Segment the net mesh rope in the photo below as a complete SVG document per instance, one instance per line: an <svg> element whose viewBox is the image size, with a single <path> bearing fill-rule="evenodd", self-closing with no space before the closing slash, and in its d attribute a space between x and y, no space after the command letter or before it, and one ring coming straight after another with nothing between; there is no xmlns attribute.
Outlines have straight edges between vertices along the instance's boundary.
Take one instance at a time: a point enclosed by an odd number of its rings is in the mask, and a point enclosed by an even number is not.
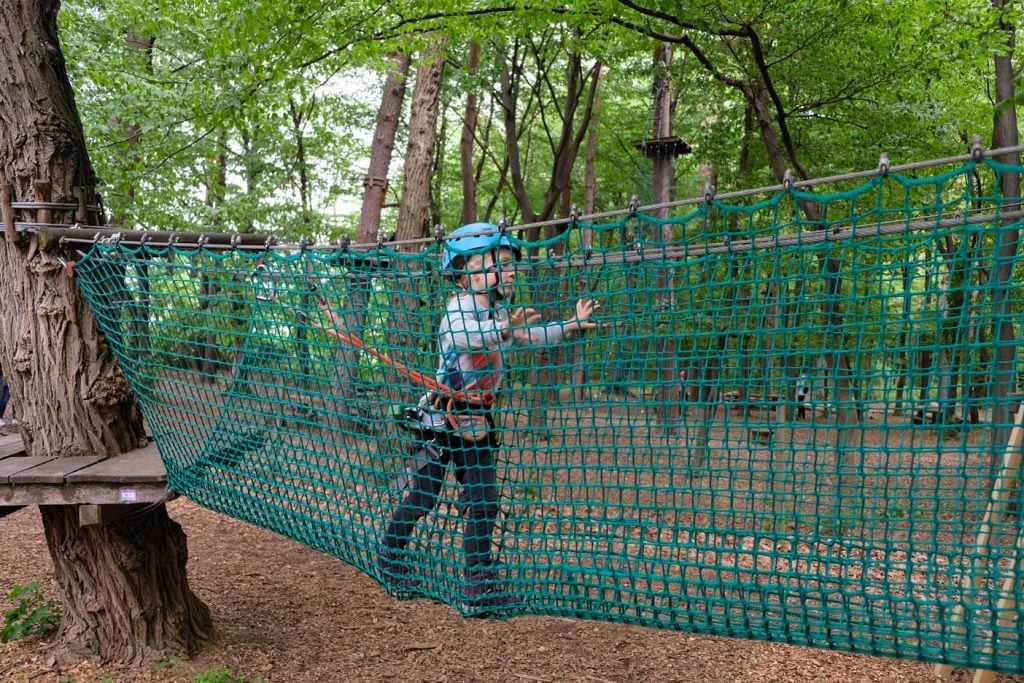
<svg viewBox="0 0 1024 683"><path fill-rule="evenodd" d="M527 254L516 274L516 304L534 307L547 322L570 319L579 296L599 300L598 327L542 349L514 350L493 409L501 442L498 466L500 516L492 540L503 588L519 599L501 614L557 615L1021 672L1020 577L1024 537L1019 519L1018 343L1023 305L1011 202L998 194L1001 175L1022 169L980 159L915 175L881 174L862 180L677 206L666 219L638 211L602 220L576 220L552 240L527 244L506 233ZM441 243L429 243L413 254L385 244L375 251L306 248L219 252L98 243L76 264L76 277L137 396L168 472L169 486L201 505L265 528L351 563L381 581L378 548L389 515L402 498L420 435L401 426L435 374L438 321L455 289L439 272ZM463 609L462 490L449 471L438 504L420 522L405 555L422 595Z"/></svg>

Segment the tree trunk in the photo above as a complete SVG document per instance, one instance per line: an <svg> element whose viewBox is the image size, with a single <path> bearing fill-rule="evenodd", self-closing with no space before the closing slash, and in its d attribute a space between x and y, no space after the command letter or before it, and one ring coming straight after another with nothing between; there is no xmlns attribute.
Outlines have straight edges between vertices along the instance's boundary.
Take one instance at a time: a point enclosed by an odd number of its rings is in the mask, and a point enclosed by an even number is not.
<svg viewBox="0 0 1024 683"><path fill-rule="evenodd" d="M34 235L18 243L0 242L0 311L0 351L28 452L37 456L117 455L143 445L146 440L138 406L105 340L100 337L93 314L56 257L40 251ZM209 611L189 590L185 573L186 541L161 504L101 528L79 528L76 508L64 506L43 507L43 524L65 606L55 654L93 654L109 660L138 663L171 653L194 652L212 630ZM73 187L93 187L95 180L57 35L57 1L0 0L0 65L0 180L13 186L16 200L25 201L34 178L50 180L54 202L74 202Z"/></svg>
<svg viewBox="0 0 1024 683"><path fill-rule="evenodd" d="M423 60L417 69L410 115L409 135L406 152L402 191L397 222L397 239L404 240L424 237L429 234L428 215L434 150L436 143L436 128L439 112L441 86L445 62L439 45L436 53L424 55Z"/></svg>
<svg viewBox="0 0 1024 683"><path fill-rule="evenodd" d="M653 354L656 365L657 381L655 395L656 409L666 433L674 433L681 413L681 402L675 334L667 329L661 338L655 337L656 348ZM672 46L662 42L654 51L654 120L652 126L653 138L668 138L671 133L671 80L668 72L672 61ZM670 201L674 176L674 156L670 154L658 154L653 157L652 204L666 204ZM656 293L653 298L652 327L656 329L657 321L664 311L673 310L675 302L673 270L671 266L665 266L659 269L656 282ZM673 236L673 225L667 223L653 227L653 240L662 250L671 243ZM661 206L652 210L652 215L663 220L668 218L668 206Z"/></svg>
<svg viewBox="0 0 1024 683"><path fill-rule="evenodd" d="M1019 231L1015 222L1001 227L997 237L997 251L991 278L992 287L993 339L995 346L995 362L990 383L994 408L992 418L995 428L991 459L994 472L1003 455L1003 451L1008 440L1015 407L1010 405L1008 399L1014 384L1017 345L1011 312L1009 291L1019 240ZM992 6L999 16L999 28L1004 34L1005 50L994 55L995 85L997 106L994 118L992 144L994 148L1017 146L1019 139L1016 114L1013 58L1015 46L1016 27L1013 21L1015 4L1009 0L992 0ZM1020 179L1017 173L1003 173L1001 177L1001 197L1020 197ZM1019 152L997 155L996 160L1006 164L1019 164ZM1003 204L1003 212L1019 211L1019 202Z"/></svg>
<svg viewBox="0 0 1024 683"><path fill-rule="evenodd" d="M217 131L215 151L208 172L208 178L204 203L209 209L210 224L217 230L226 230L222 205L225 199L227 179L226 132L222 127ZM206 382L215 383L217 353L216 335L210 330L199 330L194 356L197 360L197 368L202 374ZM199 277L200 282L199 305L201 310L209 309L215 291L207 272L200 272Z"/></svg>
<svg viewBox="0 0 1024 683"><path fill-rule="evenodd" d="M479 108L478 97L475 90L471 90L467 93L465 111L460 140L460 157L461 179L463 191L461 221L463 225L477 222L476 187L476 180L473 160ZM467 70L471 76L475 77L479 70L479 64L480 44L475 41L470 44Z"/></svg>
<svg viewBox="0 0 1024 683"><path fill-rule="evenodd" d="M59 637L61 645L69 656L98 656L101 660L140 664L179 654L194 654L211 633L211 618L208 608L193 595L186 579L187 549L186 537L180 526L167 515L165 506L161 505L145 512L130 515L106 525L79 527L77 507L71 506L42 506L42 518L57 581L61 588L64 616Z"/></svg>
<svg viewBox="0 0 1024 683"><path fill-rule="evenodd" d="M312 219L313 215L312 204L312 189L304 131L304 127L313 114L317 105L314 95L309 102L298 103L294 97L288 97L289 113L295 144L295 170L300 196L302 229L305 236L313 232ZM304 386L309 386L312 361L306 326L297 327L296 336L299 370L302 377ZM305 292L301 299L302 310L309 310L311 301L309 292ZM305 265L308 274L312 262L306 260Z"/></svg>
<svg viewBox="0 0 1024 683"><path fill-rule="evenodd" d="M377 116L367 176L364 180L364 190L356 237L357 243L372 243L377 236L388 183L387 179L394 147L398 124L405 95L410 56L406 53L400 52L393 55L394 65L386 80L380 105Z"/></svg>
<svg viewBox="0 0 1024 683"><path fill-rule="evenodd" d="M405 157L405 164L396 235L398 240L421 238L429 234L429 206L437 123L439 114L441 86L446 63L443 55L444 45L439 36L439 43L434 50L421 56L421 63L417 66L410 114L409 135ZM423 329L420 319L418 287L423 278L399 271L410 266L419 268L420 261L397 261L392 271L397 280L389 290L393 292L391 315L394 333L389 342L391 357L409 367L418 367L423 363L420 353L426 351L427 341L417 337L417 331ZM401 400L400 396L391 395L392 402Z"/></svg>
<svg viewBox="0 0 1024 683"><path fill-rule="evenodd" d="M367 174L363 181L363 196L356 232L356 244L366 245L375 242L380 231L380 222L388 187L388 176L405 95L410 59L409 53L397 52L392 55L393 64L385 82L376 121ZM374 396L360 391L359 369L361 356L358 351L341 344L336 352L335 379L336 389L354 415L361 413L372 414L377 408ZM363 338L370 292L373 286L372 268L349 267L347 271L348 298L343 315L343 329ZM337 426L350 431L361 429L359 421L345 419Z"/></svg>
<svg viewBox="0 0 1024 683"><path fill-rule="evenodd" d="M590 215L595 212L596 190L597 186L596 173L596 162L601 103L600 97L596 96L589 126L584 156L584 186L583 215ZM589 377L584 359L586 331L580 330L572 345L570 355L571 360L573 396L581 403L587 394ZM579 284L578 290L581 296L593 296L595 284L590 274L592 266L585 262L581 268L578 280ZM582 229L581 244L587 255L593 246L594 230L588 227ZM601 71L602 66L599 62L597 66L598 91L600 94L604 81Z"/></svg>
<svg viewBox="0 0 1024 683"><path fill-rule="evenodd" d="M307 112L311 112L316 104L311 102L307 111L306 103L298 104L293 96L288 99L290 121L296 147L295 156L295 167L296 181L298 186L301 206L301 215L304 234L309 234L312 206L309 169L305 145L304 127L308 119Z"/></svg>
<svg viewBox="0 0 1024 683"><path fill-rule="evenodd" d="M894 398L895 415L902 415L905 393L908 382L912 382L911 376L912 356L908 346L910 336L909 332L913 323L911 316L911 288L912 282L909 268L905 263L901 268L902 297L901 314L901 324L898 345L896 391Z"/></svg>
<svg viewBox="0 0 1024 683"><path fill-rule="evenodd" d="M552 170L540 209L534 208L524 171L523 159L530 155L530 151L521 149L521 144L530 136L524 136L522 128L533 124L529 113L520 114L518 105L522 87L529 80L525 71L525 51L518 43L514 43L510 55L503 46L498 49L497 60L500 76L498 99L505 136L505 161L508 171L510 189L514 196L523 222L530 223L545 221L551 218L557 210L562 193L571 184L572 172L590 125L600 72L600 62L596 62L588 69L583 68L582 55L572 52L566 56L568 67L565 77L560 77L565 86L565 98L559 103L538 102L538 106L546 106L558 113L560 129L545 126L553 162ZM530 51L536 60L537 77L539 81L555 78L550 71L561 64L558 60L545 61L539 51ZM534 227L525 232L526 239L531 242L540 239L540 227Z"/></svg>

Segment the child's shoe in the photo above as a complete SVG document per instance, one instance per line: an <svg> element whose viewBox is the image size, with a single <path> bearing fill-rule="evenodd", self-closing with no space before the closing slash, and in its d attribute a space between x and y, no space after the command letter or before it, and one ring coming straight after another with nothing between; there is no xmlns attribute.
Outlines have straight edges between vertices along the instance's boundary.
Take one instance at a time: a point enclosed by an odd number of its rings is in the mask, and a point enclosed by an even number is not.
<svg viewBox="0 0 1024 683"><path fill-rule="evenodd" d="M386 590L392 597L402 600L409 599L420 596L422 585L420 579L414 576L402 552L387 548L381 548L378 553L378 561L382 582Z"/></svg>
<svg viewBox="0 0 1024 683"><path fill-rule="evenodd" d="M479 616L499 614L510 610L522 603L522 598L509 592L496 576L494 572L489 570L482 570L468 573L463 592L462 609L470 616Z"/></svg>

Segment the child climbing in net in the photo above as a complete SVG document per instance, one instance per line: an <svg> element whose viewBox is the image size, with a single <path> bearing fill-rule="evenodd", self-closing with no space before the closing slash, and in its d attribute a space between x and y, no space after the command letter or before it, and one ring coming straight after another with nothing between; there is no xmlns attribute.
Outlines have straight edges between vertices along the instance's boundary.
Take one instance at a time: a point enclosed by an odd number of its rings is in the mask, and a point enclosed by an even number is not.
<svg viewBox="0 0 1024 683"><path fill-rule="evenodd" d="M419 463L409 477L401 502L394 508L380 544L379 559L383 581L393 594L404 597L417 595L420 583L408 561L407 546L418 521L436 506L447 468L453 465L465 505L462 551L464 556L463 609L474 614L507 607L518 601L506 588L492 553L492 537L499 511L496 461L498 441L491 405L502 384L508 349L514 346L544 346L558 343L568 334L597 327L590 319L598 305L587 297L576 302L574 316L566 321L540 325L540 314L533 309L510 307L520 250L495 224L475 223L458 228L445 241L442 267L459 289L448 302L439 324L437 381L457 393L437 398L446 418L443 425L426 429L413 449L411 462Z"/></svg>

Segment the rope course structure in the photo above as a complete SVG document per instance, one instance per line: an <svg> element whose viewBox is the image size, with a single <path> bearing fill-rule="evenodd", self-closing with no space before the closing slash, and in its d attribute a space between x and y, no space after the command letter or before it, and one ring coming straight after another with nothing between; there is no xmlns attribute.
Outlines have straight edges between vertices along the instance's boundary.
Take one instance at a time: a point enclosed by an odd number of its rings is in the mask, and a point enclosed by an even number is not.
<svg viewBox="0 0 1024 683"><path fill-rule="evenodd" d="M1024 531L1020 522L1021 360L1017 355L1024 305L1019 252L1020 198L1001 196L1001 176L1023 171L975 150L971 155L830 178L668 204L668 218L654 218L652 207L558 221L559 235L537 244L520 241L529 225L501 228L524 256L517 266L515 305L530 305L547 322L566 320L581 295L599 300L598 327L546 347L515 349L491 411L501 437L495 572L513 599L488 616L560 615L1022 673L1021 589ZM436 376L438 324L454 285L439 273L441 238L377 245L283 245L264 238L105 231L20 223L16 230L41 232L66 247L89 249L74 265L75 276L136 393L167 469L169 487L210 508L266 528L349 562L388 584L377 551L390 513L404 497L431 405L426 392L451 396L459 391ZM404 553L417 587L406 594L440 600L462 610L463 487L450 474ZM649 236L664 224L674 229L671 243Z"/></svg>

